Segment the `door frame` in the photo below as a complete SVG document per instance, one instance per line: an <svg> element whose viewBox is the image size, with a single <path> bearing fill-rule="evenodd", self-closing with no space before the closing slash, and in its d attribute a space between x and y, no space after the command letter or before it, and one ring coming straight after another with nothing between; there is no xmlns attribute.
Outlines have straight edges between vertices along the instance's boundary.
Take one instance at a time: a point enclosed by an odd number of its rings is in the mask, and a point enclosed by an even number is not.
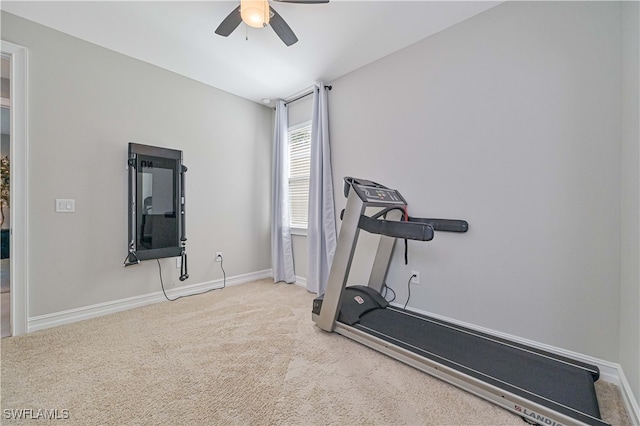
<svg viewBox="0 0 640 426"><path fill-rule="evenodd" d="M11 57L11 74L10 79L11 95L10 130L11 138L10 157L11 161L10 170L11 178L10 189L11 193L10 198L10 233L11 327L11 336L17 336L28 332L28 191L28 94L27 90L28 82L28 52L25 47L1 40L0 45L0 51Z"/></svg>

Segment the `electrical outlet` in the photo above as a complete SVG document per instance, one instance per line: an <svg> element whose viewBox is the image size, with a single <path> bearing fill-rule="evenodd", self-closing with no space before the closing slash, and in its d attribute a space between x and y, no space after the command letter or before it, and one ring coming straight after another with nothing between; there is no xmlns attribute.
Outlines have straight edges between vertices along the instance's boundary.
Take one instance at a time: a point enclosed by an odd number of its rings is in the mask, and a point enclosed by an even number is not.
<svg viewBox="0 0 640 426"><path fill-rule="evenodd" d="M181 266L181 259L182 261L181 257L177 257L176 260L176 268L181 268L182 264Z"/></svg>
<svg viewBox="0 0 640 426"><path fill-rule="evenodd" d="M222 252L216 252L216 254L215 258L216 262L222 262L223 258L223 256Z"/></svg>
<svg viewBox="0 0 640 426"><path fill-rule="evenodd" d="M413 284L420 284L420 272L418 271L412 271L412 277L410 282Z"/></svg>

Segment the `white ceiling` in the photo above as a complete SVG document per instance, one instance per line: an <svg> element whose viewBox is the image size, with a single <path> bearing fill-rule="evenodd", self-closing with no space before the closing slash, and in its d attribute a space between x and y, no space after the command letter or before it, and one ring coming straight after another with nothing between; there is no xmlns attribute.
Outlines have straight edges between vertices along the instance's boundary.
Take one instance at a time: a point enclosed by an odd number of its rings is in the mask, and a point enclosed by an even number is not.
<svg viewBox="0 0 640 426"><path fill-rule="evenodd" d="M284 18L299 38L299 42L290 47L284 45L271 28L255 29L242 24L227 38L216 35L214 31L222 20L238 5L236 1L1 1L1 9L93 43L158 66L256 102L266 99L287 98L311 87L315 81L328 82L495 6L502 1L362 1L332 0L327 4L308 5L271 2L272 7Z"/></svg>

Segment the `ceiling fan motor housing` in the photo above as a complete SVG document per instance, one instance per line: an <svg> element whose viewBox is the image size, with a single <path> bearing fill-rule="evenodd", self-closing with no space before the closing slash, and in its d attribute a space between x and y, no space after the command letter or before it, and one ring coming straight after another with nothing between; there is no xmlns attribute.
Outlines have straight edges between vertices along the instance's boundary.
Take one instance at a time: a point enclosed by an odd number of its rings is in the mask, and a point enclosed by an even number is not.
<svg viewBox="0 0 640 426"><path fill-rule="evenodd" d="M270 8L267 0L241 0L240 12L242 20L248 25L252 27L259 28L266 27L268 24L271 16L270 12Z"/></svg>

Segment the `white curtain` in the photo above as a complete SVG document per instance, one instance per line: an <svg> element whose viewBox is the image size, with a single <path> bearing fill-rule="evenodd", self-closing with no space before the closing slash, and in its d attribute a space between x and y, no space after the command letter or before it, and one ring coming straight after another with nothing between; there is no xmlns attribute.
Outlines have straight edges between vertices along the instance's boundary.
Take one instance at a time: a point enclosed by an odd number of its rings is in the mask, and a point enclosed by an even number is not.
<svg viewBox="0 0 640 426"><path fill-rule="evenodd" d="M323 83L317 83L314 88L311 142L308 226L307 245L308 260L307 283L308 291L317 293L319 295L324 294L336 247L337 237L334 203L329 133L327 93Z"/></svg>
<svg viewBox="0 0 640 426"><path fill-rule="evenodd" d="M288 145L287 141L288 119L287 107L281 99L276 105L276 111L272 168L272 215L271 238L272 264L274 282L284 281L288 283L295 283L295 277L292 250L289 215L288 174Z"/></svg>

